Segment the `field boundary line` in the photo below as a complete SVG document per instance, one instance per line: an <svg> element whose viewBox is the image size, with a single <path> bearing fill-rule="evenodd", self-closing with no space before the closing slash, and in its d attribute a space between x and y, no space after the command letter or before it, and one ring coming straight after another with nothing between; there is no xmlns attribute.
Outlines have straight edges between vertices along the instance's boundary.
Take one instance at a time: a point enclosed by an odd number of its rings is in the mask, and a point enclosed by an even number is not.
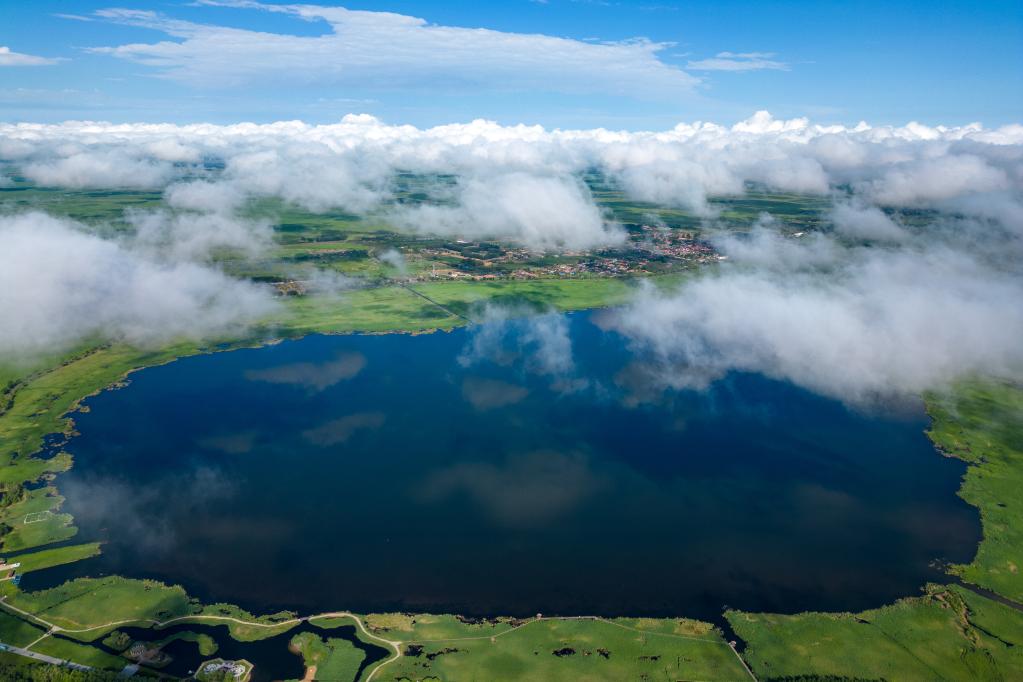
<svg viewBox="0 0 1023 682"><path fill-rule="evenodd" d="M44 521L56 515L50 510L44 510L39 512L31 512L26 514L22 521L23 526ZM30 520L28 519L34 517Z"/></svg>

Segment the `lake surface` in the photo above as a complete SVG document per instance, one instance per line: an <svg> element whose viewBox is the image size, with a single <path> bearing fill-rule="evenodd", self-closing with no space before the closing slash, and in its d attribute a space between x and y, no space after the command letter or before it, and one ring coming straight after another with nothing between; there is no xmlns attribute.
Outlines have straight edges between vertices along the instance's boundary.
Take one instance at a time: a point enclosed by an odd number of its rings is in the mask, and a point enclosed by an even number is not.
<svg viewBox="0 0 1023 682"><path fill-rule="evenodd" d="M490 323L470 330L415 336L314 336L260 348L194 357L135 373L128 387L92 397L69 446L76 466L56 481L81 529L76 541L102 539L102 557L27 575L22 586L32 590L78 575L120 574L179 583L205 602L227 601L260 613L287 607L307 614L337 609L451 612L469 615L589 614L686 616L719 620L723 606L784 612L867 608L918 592L924 581L944 579L934 562L971 560L980 532L977 512L956 496L964 464L938 455L923 433L928 423L920 406L903 407L894 415L863 414L793 386L757 375L731 374L701 391L661 390L651 367L617 334L600 329L596 313Z"/></svg>

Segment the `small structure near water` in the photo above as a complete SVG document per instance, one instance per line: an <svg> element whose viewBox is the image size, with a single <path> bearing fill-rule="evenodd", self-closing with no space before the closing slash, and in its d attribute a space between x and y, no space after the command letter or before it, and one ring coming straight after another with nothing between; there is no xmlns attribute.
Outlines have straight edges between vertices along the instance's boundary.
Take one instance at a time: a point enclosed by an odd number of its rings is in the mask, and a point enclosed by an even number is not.
<svg viewBox="0 0 1023 682"><path fill-rule="evenodd" d="M246 682L250 678L253 667L251 663L245 660L231 661L218 658L202 663L195 675L195 679L201 682L225 680L235 680L239 682Z"/></svg>

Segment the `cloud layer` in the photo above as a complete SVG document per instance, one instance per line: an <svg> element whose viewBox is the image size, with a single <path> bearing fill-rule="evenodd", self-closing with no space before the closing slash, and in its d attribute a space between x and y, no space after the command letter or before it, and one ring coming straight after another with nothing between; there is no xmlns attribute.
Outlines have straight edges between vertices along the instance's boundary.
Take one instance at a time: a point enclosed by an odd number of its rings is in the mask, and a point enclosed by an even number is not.
<svg viewBox="0 0 1023 682"><path fill-rule="evenodd" d="M976 124L963 127L928 127L912 123L904 127L820 126L803 119L777 120L762 112L729 128L709 123L680 124L668 131L548 130L538 126L503 126L481 120L426 129L388 125L368 115L349 115L335 125L308 125L297 121L268 124L206 125L67 123L59 125L0 124L0 158L28 180L51 187L166 188L169 203L222 216L249 197L278 197L313 211L371 212L400 225L445 235L514 240L538 248L582 248L619 243L622 233L602 214L580 176L594 169L622 189L629 199L688 209L708 218L715 214L708 197L743 194L749 182L786 192L851 194L850 208L836 213L837 224L852 209L863 211L872 206L937 209L992 219L1019 233L1023 214L1023 126L1012 125L989 131ZM433 201L418 205L398 204L400 174L410 172L420 177ZM899 229L877 218L863 236L897 238Z"/></svg>
<svg viewBox="0 0 1023 682"><path fill-rule="evenodd" d="M550 130L477 121L425 129L387 125L370 116L347 116L338 124L317 126L296 122L223 126L71 122L60 125L0 124L0 157L14 174L55 187L147 187L163 190L168 210L132 216L138 235L130 246L108 243L37 216L38 245L26 238L25 218L4 218L4 288L1 312L21 325L0 331L3 345L65 343L101 328L130 339L193 332L181 319L190 318L205 332L260 307L248 286L227 279L202 264L218 247L257 252L269 240L270 226L238 219L240 208L252 197L276 197L314 211L342 210L370 214L420 232L515 241L540 249L590 248L622 242L622 231L600 210L582 176L595 170L629 199L689 209L715 227L714 196L743 194L751 182L779 191L818 194L833 200L826 230L793 238L771 217L760 219L748 235L718 237L718 248L731 257L714 276L693 282L675 294L648 291L616 322L671 385L692 386L734 369L762 372L853 401L917 392L974 371L1018 376L1021 363L1023 228L1023 126L926 127L819 126L802 119L782 121L761 112L731 128L708 123L681 124L667 131ZM536 366L558 374L557 327L553 322L531 349L502 349L534 354ZM14 293L22 280L39 280L41 306L29 306L27 294ZM426 201L407 202L409 173L417 179ZM56 275L40 264L55 256L68 262ZM90 304L103 311L96 319L76 313ZM230 291L244 305L224 304Z"/></svg>
<svg viewBox="0 0 1023 682"><path fill-rule="evenodd" d="M734 370L762 373L853 404L866 405L907 397L975 373L1023 379L1023 274L1017 269L1004 270L957 247L959 239L935 244L919 239L904 248L844 247L828 236L802 242L764 231L748 244L725 240L720 246L737 260L711 277L698 279L668 294L648 288L629 306L611 318L609 326L630 338L636 351L652 365L646 372L665 387L700 388ZM873 230L876 215L850 218L864 221Z"/></svg>
<svg viewBox="0 0 1023 682"><path fill-rule="evenodd" d="M214 269L194 263L158 261L118 243L86 233L81 225L36 212L0 218L0 358L7 360L66 349L86 339L119 340L149 347L182 338L200 338L238 332L245 324L269 312L273 303L261 287L228 277Z"/></svg>
<svg viewBox="0 0 1023 682"><path fill-rule="evenodd" d="M699 80L657 57L668 45L639 38L627 41L596 43L544 35L436 25L416 17L392 13L310 5L272 5L245 1L203 3L284 13L329 27L324 35L304 36L262 32L176 20L154 12L124 9L104 9L95 13L102 19L157 30L179 40L95 48L91 51L129 60L158 69L165 77L203 87L217 88L275 81L294 84L325 83L353 86L380 85L398 89L436 88L463 91L499 83L503 89L624 94L644 97L673 98L689 91Z"/></svg>

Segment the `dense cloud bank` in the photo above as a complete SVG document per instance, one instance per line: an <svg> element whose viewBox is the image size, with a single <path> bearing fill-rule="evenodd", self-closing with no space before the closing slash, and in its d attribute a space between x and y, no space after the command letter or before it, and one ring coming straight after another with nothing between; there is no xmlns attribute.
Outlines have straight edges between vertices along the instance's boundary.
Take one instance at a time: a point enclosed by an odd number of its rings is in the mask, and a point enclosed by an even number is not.
<svg viewBox="0 0 1023 682"><path fill-rule="evenodd" d="M903 127L819 126L802 119L783 121L762 112L730 128L710 123L680 124L669 131L547 130L538 126L503 126L483 120L426 129L387 125L368 115L350 115L334 125L308 125L297 121L269 124L207 125L68 123L58 125L0 124L0 157L32 182L55 187L125 187L165 189L181 202L238 202L247 197L276 196L314 211L376 212L399 223L443 234L516 239L539 248L586 248L620 241L621 233L603 219L588 190L577 178L586 171L598 170L624 190L630 199L686 208L712 218L709 196L741 194L750 181L783 191L826 194L838 187L864 204L909 207L936 207L1018 224L1023 220L1023 126L1012 125L989 131L980 126L934 127L912 124ZM445 200L439 205L395 209L396 177L400 171L450 178L425 189ZM176 185L200 180L186 192Z"/></svg>
<svg viewBox="0 0 1023 682"><path fill-rule="evenodd" d="M200 338L231 332L269 311L273 303L265 291L253 284L233 279L210 267L192 262L158 260L133 247L89 234L74 223L38 213L30 213L0 218L0 360L29 358L36 354L64 350L85 339L122 340L135 344L152 346L182 338Z"/></svg>
<svg viewBox="0 0 1023 682"><path fill-rule="evenodd" d="M0 352L66 344L99 330L140 343L182 334L208 333L258 313L266 303L252 286L229 279L204 265L218 248L257 254L270 239L270 224L239 218L239 210L251 198L276 197L314 211L367 213L417 231L462 237L506 239L542 249L584 249L621 243L623 231L602 212L581 176L596 170L633 200L687 208L715 224L714 196L742 194L750 182L781 191L827 195L833 200L828 230L793 237L770 216L762 216L749 235L717 237L717 248L730 257L715 273L669 293L648 289L608 324L631 338L663 385L697 387L733 369L763 372L854 403L914 393L978 371L1023 379L1023 126L906 127L819 126L802 119L779 121L762 112L730 128L708 123L681 124L668 131L550 130L477 121L428 129L387 125L369 116L347 116L339 124L316 126L293 122L223 126L86 123L0 125L0 157L10 173L53 187L140 187L163 191L167 209L127 216L136 228L131 244L106 242L39 215L2 218L0 225L0 314L13 322L0 330ZM399 200L408 177L433 201L408 203ZM890 208L928 210L913 221Z"/></svg>
<svg viewBox="0 0 1023 682"><path fill-rule="evenodd" d="M853 404L871 405L941 387L958 378L976 373L1023 380L1023 273L1019 265L1022 254L1018 241L999 242L1012 253L1005 269L981 254L964 251L961 235L947 240L917 240L899 247L864 246L848 247L829 236L785 237L765 227L748 239L721 239L719 247L734 259L712 276L695 280L672 292L661 292L647 286L631 305L607 318L605 324L628 337L640 355L650 363L645 372L664 387L699 388L733 370L759 372ZM987 226L963 223L958 227L967 233ZM876 216L863 217L869 224Z"/></svg>

